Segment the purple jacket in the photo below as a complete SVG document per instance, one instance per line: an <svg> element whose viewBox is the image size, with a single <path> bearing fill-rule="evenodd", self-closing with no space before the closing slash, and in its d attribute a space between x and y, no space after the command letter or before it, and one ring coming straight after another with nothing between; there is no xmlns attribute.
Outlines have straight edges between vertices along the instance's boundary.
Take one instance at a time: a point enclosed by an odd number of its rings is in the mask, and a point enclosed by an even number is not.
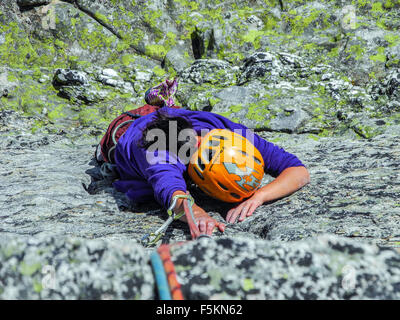
<svg viewBox="0 0 400 320"><path fill-rule="evenodd" d="M161 163L149 164L146 158L146 150L137 146L138 141L142 138L142 131L150 121L154 120L154 112L135 120L118 142L115 154L115 161L121 178L113 184L118 191L123 192L131 199L135 202L143 202L155 200L165 207L168 207L173 193L178 190L186 191L186 183L183 177L184 172L187 170L187 166L178 160L176 163ZM192 111L184 109L176 109L165 107L160 109L167 112L172 116L183 116L191 122L195 131L200 135L200 129L228 129L236 132L249 139L259 151L264 159L265 168L265 172L276 178L283 170L290 167L304 166L300 160L294 155L263 139L243 125L235 123L220 115L204 111Z"/></svg>

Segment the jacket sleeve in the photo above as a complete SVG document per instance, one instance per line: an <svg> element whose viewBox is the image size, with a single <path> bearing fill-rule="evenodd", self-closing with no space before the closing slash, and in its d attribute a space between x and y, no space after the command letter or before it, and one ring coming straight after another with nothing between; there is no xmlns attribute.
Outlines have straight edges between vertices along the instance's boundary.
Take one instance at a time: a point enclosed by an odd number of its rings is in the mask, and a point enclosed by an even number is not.
<svg viewBox="0 0 400 320"><path fill-rule="evenodd" d="M152 186L154 193L154 199L168 209L173 193L179 190L186 192L186 183L183 177L186 167L175 155L169 155L168 152L161 151L156 154L158 158L154 158L150 153L146 153L149 164L144 170L144 174L146 179ZM165 159L161 157L165 155Z"/></svg>

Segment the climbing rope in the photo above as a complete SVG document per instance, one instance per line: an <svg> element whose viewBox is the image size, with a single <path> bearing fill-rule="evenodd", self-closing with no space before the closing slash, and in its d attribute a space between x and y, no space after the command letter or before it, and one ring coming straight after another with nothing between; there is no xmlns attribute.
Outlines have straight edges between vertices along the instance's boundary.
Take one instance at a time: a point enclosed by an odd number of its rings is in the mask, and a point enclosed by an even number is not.
<svg viewBox="0 0 400 320"><path fill-rule="evenodd" d="M178 281L173 263L171 257L170 251L171 245L167 244L162 244L157 250L152 253L150 258L155 276L156 284L158 291L160 300L185 300L181 290L181 286ZM169 217L163 225L153 233L145 235L142 239L142 244L146 246L153 245L164 235L166 230L171 223L185 215L192 235L192 239L208 238L212 238L208 235L202 234L198 228L192 208L195 200L188 194L186 195L177 195L173 197L171 204L167 211L169 215ZM176 205L177 199L184 199L183 203L184 211L177 214L173 211ZM184 242L173 244L176 245L180 245Z"/></svg>
<svg viewBox="0 0 400 320"><path fill-rule="evenodd" d="M160 256L157 251L155 251L151 254L150 258L151 264L152 265L155 277L155 281L157 285L158 293L160 301L161 300L171 300L171 296L170 289L168 281L164 267L163 262L160 257Z"/></svg>
<svg viewBox="0 0 400 320"><path fill-rule="evenodd" d="M159 247L157 251L160 257L163 262L164 268L167 278L172 299L175 300L184 300L184 298L181 290L181 286L178 281L173 262L172 261L170 251L170 245L164 244Z"/></svg>
<svg viewBox="0 0 400 320"><path fill-rule="evenodd" d="M174 265L172 261L171 256L170 250L171 246L179 246L185 242L180 242L172 245L166 244L162 244L157 250L152 253L151 257L151 261L153 268L154 272L159 296L160 300L184 300L183 294L181 290L181 286L177 278Z"/></svg>

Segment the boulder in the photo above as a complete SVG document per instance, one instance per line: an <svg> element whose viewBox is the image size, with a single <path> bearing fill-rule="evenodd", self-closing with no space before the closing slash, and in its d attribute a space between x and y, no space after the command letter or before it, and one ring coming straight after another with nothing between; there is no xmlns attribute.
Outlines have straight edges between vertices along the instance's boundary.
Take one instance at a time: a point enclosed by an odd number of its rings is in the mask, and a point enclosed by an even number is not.
<svg viewBox="0 0 400 320"><path fill-rule="evenodd" d="M40 237L28 239L17 237L2 237L0 239L1 246L0 253L0 275L2 280L0 284L0 297L7 300L22 299L26 300L39 299L64 300L100 300L141 299L146 300L155 298L154 282L148 256L143 247L132 242L116 241L86 240L62 237Z"/></svg>
<svg viewBox="0 0 400 320"><path fill-rule="evenodd" d="M221 87L226 87L232 85L236 83L236 71L228 62L220 60L214 59L198 59L188 68L183 71L180 76L182 82L191 83L198 85L205 83Z"/></svg>
<svg viewBox="0 0 400 320"><path fill-rule="evenodd" d="M313 300L318 299L398 299L400 295L400 258L399 253L391 249L380 248L339 237L325 235L306 240L287 243L237 238L202 239L171 248L173 262L182 286L182 292L186 299L242 299L259 300L272 299L276 300L287 299Z"/></svg>

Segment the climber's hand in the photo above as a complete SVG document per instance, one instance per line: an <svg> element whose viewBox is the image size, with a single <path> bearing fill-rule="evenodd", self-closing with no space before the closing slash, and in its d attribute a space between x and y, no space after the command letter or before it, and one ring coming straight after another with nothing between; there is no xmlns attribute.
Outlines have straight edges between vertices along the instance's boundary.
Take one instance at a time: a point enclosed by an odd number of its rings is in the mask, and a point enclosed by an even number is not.
<svg viewBox="0 0 400 320"><path fill-rule="evenodd" d="M229 210L226 217L226 221L229 223L235 223L237 219L239 223L242 221L246 218L252 215L255 210L260 206L263 204L263 200L255 194L252 197L238 205L238 206Z"/></svg>
<svg viewBox="0 0 400 320"><path fill-rule="evenodd" d="M196 222L198 227L201 234L212 235L214 228L218 228L219 231L224 232L225 228L225 224L221 223L220 223L213 218L211 217L207 214L202 214L200 215L195 213ZM194 234L193 233L191 229L191 234L193 238Z"/></svg>

